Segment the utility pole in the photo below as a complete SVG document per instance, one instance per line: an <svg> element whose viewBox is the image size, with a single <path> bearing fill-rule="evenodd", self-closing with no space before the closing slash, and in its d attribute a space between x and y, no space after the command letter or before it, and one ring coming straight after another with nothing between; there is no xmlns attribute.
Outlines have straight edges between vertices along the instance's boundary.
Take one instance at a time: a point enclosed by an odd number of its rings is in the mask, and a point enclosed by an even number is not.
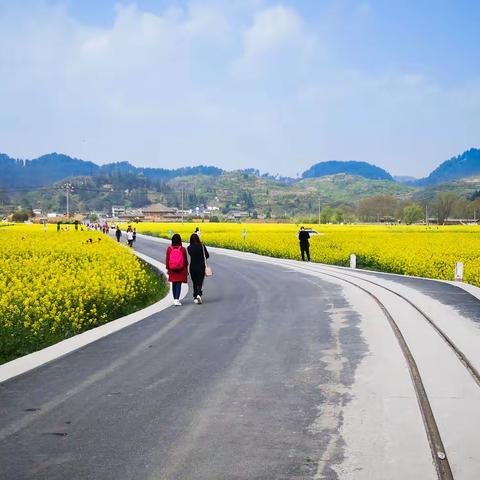
<svg viewBox="0 0 480 480"><path fill-rule="evenodd" d="M425 208L425 222L428 227L428 206L426 203Z"/></svg>
<svg viewBox="0 0 480 480"><path fill-rule="evenodd" d="M66 198L67 214L67 218L68 220L70 216L69 211L69 195L70 189L73 189L73 185L70 183L65 183L64 186L66 190Z"/></svg>
<svg viewBox="0 0 480 480"><path fill-rule="evenodd" d="M184 224L184 188L182 184L181 191L181 211L182 211L181 215L182 223L182 227Z"/></svg>
<svg viewBox="0 0 480 480"><path fill-rule="evenodd" d="M319 197L318 204L318 223L320 226L321 222L321 202Z"/></svg>

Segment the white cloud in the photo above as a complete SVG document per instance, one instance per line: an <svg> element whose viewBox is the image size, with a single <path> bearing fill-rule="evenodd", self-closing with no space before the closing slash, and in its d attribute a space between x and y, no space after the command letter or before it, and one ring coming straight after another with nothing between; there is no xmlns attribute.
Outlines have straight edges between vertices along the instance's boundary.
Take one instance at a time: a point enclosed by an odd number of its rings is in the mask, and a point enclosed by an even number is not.
<svg viewBox="0 0 480 480"><path fill-rule="evenodd" d="M301 17L294 11L281 5L278 5L259 11L253 17L253 22L243 33L243 51L240 57L233 64L232 70L235 77L242 79L255 80L263 76L273 76L286 70L298 72L303 71L310 58L310 54L315 45L315 37L307 30Z"/></svg>
<svg viewBox="0 0 480 480"><path fill-rule="evenodd" d="M302 33L302 22L299 16L294 12L282 6L276 6L255 14L253 25L244 33L245 51L244 55L248 57L253 57L266 54L277 48L280 48L293 42L301 41Z"/></svg>
<svg viewBox="0 0 480 480"><path fill-rule="evenodd" d="M297 11L280 5L267 7L259 1L233 3L225 0L192 0L183 8L176 6L155 14L133 5L117 7L114 22L108 27L90 27L70 17L65 9L31 1L29 11L18 6L0 11L0 150L19 157L31 157L51 151L60 151L100 163L127 159L138 165L173 167L206 162L230 169L253 166L265 171L294 175L318 161L333 159L359 159L373 162L396 173L424 174L442 160L477 143L480 136L480 80L472 79L469 83L447 88L421 71L379 69L375 72L338 65L332 52L327 58L323 53L336 39L321 37Z"/></svg>

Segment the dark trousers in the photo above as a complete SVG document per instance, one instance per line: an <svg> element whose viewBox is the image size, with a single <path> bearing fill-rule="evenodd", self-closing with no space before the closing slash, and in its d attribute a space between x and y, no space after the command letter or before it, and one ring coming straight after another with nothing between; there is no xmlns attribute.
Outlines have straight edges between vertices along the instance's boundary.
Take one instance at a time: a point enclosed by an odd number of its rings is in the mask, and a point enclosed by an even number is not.
<svg viewBox="0 0 480 480"><path fill-rule="evenodd" d="M193 297L202 296L202 288L205 275L205 269L204 265L201 266L191 265L190 269L190 273L193 285Z"/></svg>
<svg viewBox="0 0 480 480"><path fill-rule="evenodd" d="M174 299L178 300L180 296L181 290L182 282L172 282L172 291Z"/></svg>
<svg viewBox="0 0 480 480"><path fill-rule="evenodd" d="M305 254L306 256L308 261L310 261L310 255L309 248L309 244L302 244L301 242L300 246L302 261L305 261Z"/></svg>

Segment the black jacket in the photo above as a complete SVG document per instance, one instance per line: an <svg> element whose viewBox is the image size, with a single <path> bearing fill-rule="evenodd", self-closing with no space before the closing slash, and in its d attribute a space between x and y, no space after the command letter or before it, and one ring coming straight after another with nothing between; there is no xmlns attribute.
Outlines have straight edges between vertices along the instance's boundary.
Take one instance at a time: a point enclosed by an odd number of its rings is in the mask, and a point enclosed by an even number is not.
<svg viewBox="0 0 480 480"><path fill-rule="evenodd" d="M191 258L190 265L193 266L203 266L205 265L203 249L205 250L205 257L209 259L209 254L206 248L203 244L192 244L187 247L187 250Z"/></svg>
<svg viewBox="0 0 480 480"><path fill-rule="evenodd" d="M308 232L304 230L300 230L299 234L299 238L300 244L307 245L309 244L309 240L310 236Z"/></svg>

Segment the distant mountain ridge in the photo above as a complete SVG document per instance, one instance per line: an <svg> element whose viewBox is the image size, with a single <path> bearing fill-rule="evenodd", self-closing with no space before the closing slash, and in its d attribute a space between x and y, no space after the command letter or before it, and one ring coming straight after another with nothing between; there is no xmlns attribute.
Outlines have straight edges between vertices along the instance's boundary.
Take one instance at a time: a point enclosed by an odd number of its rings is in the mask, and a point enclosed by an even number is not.
<svg viewBox="0 0 480 480"><path fill-rule="evenodd" d="M431 172L429 176L418 180L412 184L419 186L428 186L447 182L476 175L480 175L480 149L472 148L459 155L444 162Z"/></svg>
<svg viewBox="0 0 480 480"><path fill-rule="evenodd" d="M11 187L28 187L26 186L38 187L51 184L66 178L74 176L91 176L99 170L99 166L94 163L70 157L63 154L54 153L48 154L32 160L24 160L12 158L5 154L0 153L0 186Z"/></svg>
<svg viewBox="0 0 480 480"><path fill-rule="evenodd" d="M0 187L12 188L25 187L35 188L54 184L68 178L94 176L101 177L136 176L141 183L143 177L149 180L157 182L167 182L173 178L197 175L216 176L226 172L218 167L201 165L192 167L185 167L173 169L142 167L136 167L128 162L117 162L100 166L92 162L57 153L43 155L36 159L28 160L15 159L5 154L0 153ZM440 184L480 174L480 149L473 148L442 163L427 177L417 180L410 177L393 177L385 170L375 165L366 162L356 161L329 161L317 163L302 173L302 179L317 178L341 174L358 176L368 179L405 183L412 186L423 187ZM259 177L260 171L252 169L248 169L243 172L249 172ZM290 184L298 180L283 177L285 183ZM274 178L265 173L262 177Z"/></svg>
<svg viewBox="0 0 480 480"><path fill-rule="evenodd" d="M302 174L302 178L316 178L329 175L344 174L360 176L366 178L376 180L387 180L394 181L393 177L385 170L379 167L366 162L358 161L328 161L315 164Z"/></svg>
<svg viewBox="0 0 480 480"><path fill-rule="evenodd" d="M186 167L174 169L136 167L127 162L112 163L100 166L92 162L70 157L64 154L52 153L44 155L36 159L28 160L14 159L0 152L0 186L13 188L24 187L40 187L49 185L71 177L102 175L116 175L127 174L142 175L151 180L166 181L176 177L201 174L206 175L220 175L224 170L211 166L204 166Z"/></svg>

